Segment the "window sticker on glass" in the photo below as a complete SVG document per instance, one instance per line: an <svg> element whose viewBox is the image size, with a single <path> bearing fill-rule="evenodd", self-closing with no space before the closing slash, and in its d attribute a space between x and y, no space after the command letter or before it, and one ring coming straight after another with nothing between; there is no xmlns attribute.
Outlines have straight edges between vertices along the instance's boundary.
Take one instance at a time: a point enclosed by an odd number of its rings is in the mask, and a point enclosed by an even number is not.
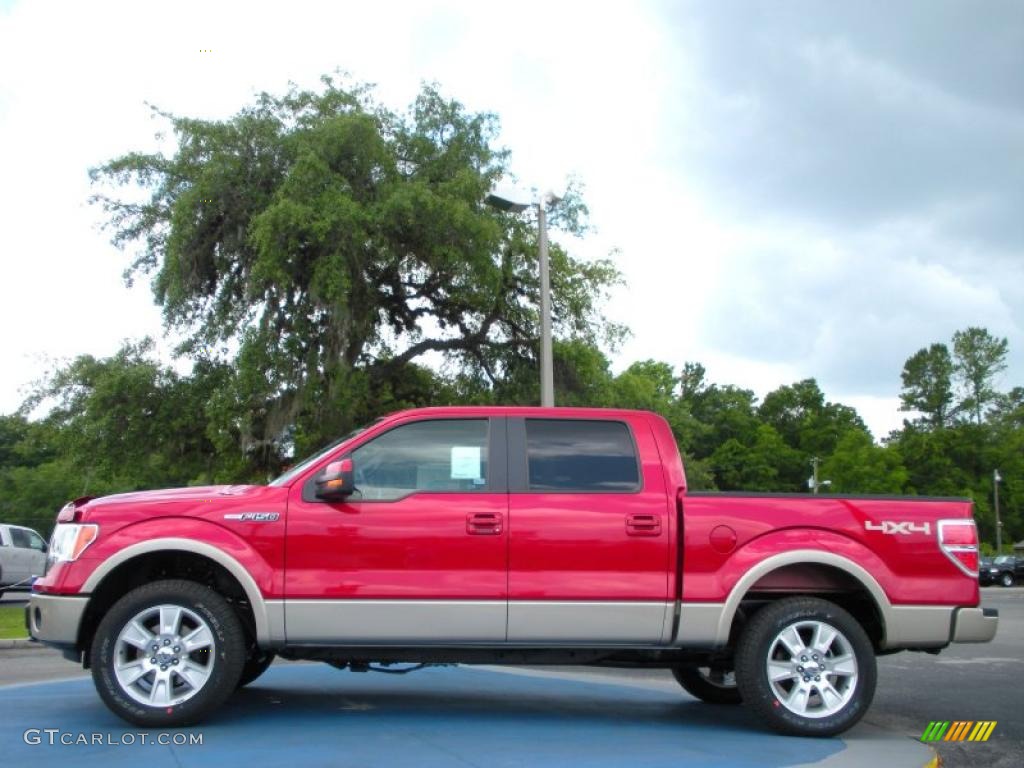
<svg viewBox="0 0 1024 768"><path fill-rule="evenodd" d="M477 446L451 446L451 479L458 479L481 480L481 448Z"/></svg>

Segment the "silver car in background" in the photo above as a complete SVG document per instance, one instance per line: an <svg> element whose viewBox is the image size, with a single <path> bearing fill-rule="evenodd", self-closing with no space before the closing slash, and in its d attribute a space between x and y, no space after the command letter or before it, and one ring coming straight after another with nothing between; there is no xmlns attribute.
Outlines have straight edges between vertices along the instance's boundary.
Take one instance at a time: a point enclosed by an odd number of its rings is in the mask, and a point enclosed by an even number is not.
<svg viewBox="0 0 1024 768"><path fill-rule="evenodd" d="M0 524L0 596L8 589L29 589L32 576L42 576L46 570L47 547L45 540L35 531L29 528L14 525Z"/></svg>

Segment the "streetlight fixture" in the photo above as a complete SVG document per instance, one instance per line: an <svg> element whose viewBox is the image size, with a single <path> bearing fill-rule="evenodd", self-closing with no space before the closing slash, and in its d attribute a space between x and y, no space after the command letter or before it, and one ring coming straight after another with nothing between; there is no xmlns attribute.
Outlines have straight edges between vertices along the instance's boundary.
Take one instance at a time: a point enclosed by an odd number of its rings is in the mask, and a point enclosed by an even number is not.
<svg viewBox="0 0 1024 768"><path fill-rule="evenodd" d="M541 332L540 347L541 405L547 407L554 407L553 365L548 245L546 205L560 201L561 197L549 191L540 197L525 195L522 191L497 188L484 199L486 203L500 210L515 213L520 213L535 205L538 212Z"/></svg>
<svg viewBox="0 0 1024 768"><path fill-rule="evenodd" d="M833 482L830 480L819 480L819 469L820 461L819 457L815 456L810 460L813 470L813 474L808 480L808 486L812 491L813 494L818 494L820 489L820 488L830 486Z"/></svg>
<svg viewBox="0 0 1024 768"><path fill-rule="evenodd" d="M996 553L1001 555L1002 546L1001 541L1002 525L1000 517L999 504L999 484L1002 480L999 470L995 469L993 473L994 499L994 507L996 527Z"/></svg>

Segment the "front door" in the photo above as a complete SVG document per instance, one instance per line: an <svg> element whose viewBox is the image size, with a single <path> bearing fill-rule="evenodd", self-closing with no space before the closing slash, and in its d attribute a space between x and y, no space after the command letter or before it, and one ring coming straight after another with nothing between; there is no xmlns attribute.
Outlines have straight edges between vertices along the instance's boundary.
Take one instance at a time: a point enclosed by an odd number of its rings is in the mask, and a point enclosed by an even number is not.
<svg viewBox="0 0 1024 768"><path fill-rule="evenodd" d="M47 556L46 551L47 547L46 543L39 534L32 530L27 530L29 550L26 554L27 573L25 578L40 577L45 574Z"/></svg>
<svg viewBox="0 0 1024 768"><path fill-rule="evenodd" d="M507 501L505 420L501 418L415 419L370 434L346 454L353 459L356 492L344 502L321 502L311 494L312 478L292 486L288 510L285 589L286 633L288 643L355 644L504 642L506 633L507 605Z"/></svg>
<svg viewBox="0 0 1024 768"><path fill-rule="evenodd" d="M639 416L626 420L509 418L509 641L517 643L661 643L670 619L669 543L673 530L663 473L654 439L646 420Z"/></svg>

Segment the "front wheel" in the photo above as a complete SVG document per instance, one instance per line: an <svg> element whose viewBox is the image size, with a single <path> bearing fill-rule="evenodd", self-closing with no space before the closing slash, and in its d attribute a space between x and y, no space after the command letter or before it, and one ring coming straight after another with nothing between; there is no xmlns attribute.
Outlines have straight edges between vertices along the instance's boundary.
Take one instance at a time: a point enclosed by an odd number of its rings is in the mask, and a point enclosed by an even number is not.
<svg viewBox="0 0 1024 768"><path fill-rule="evenodd" d="M736 684L735 673L731 670L718 667L682 665L673 668L672 673L679 684L690 694L703 702L716 705L737 705L742 703L742 698Z"/></svg>
<svg viewBox="0 0 1024 768"><path fill-rule="evenodd" d="M835 604L816 598L786 598L770 604L754 615L741 634L735 655L737 684L743 699L771 728L784 733L802 736L831 736L849 729L864 715L872 700L877 678L875 655L870 641L860 624L847 612Z"/></svg>
<svg viewBox="0 0 1024 768"><path fill-rule="evenodd" d="M1000 580L1003 587L1012 587L1014 584L1014 578L1012 574L1008 572L1003 573Z"/></svg>
<svg viewBox="0 0 1024 768"><path fill-rule="evenodd" d="M114 713L131 723L147 727L174 727L194 724L218 708L236 688L246 658L246 645L243 627L231 606L219 595L207 587L190 581L166 580L145 585L126 594L107 613L98 626L91 649L91 664L94 683L102 699Z"/></svg>

